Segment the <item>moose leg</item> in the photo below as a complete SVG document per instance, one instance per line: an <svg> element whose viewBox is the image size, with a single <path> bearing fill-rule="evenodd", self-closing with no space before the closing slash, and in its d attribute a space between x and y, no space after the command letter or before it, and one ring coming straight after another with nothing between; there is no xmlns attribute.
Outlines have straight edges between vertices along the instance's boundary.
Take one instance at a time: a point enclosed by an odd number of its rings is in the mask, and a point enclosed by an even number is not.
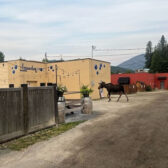
<svg viewBox="0 0 168 168"><path fill-rule="evenodd" d="M108 93L109 103L111 100L110 92Z"/></svg>
<svg viewBox="0 0 168 168"><path fill-rule="evenodd" d="M128 97L126 93L124 93L127 99L127 103L129 101Z"/></svg>
<svg viewBox="0 0 168 168"><path fill-rule="evenodd" d="M122 95L122 92L120 92L120 94L118 98L117 103L119 101Z"/></svg>

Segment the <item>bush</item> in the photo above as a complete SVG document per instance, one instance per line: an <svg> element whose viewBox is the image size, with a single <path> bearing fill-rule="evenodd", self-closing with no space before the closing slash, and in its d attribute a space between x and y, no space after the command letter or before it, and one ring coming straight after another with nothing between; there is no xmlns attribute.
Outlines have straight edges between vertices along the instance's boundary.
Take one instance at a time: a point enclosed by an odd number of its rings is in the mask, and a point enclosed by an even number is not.
<svg viewBox="0 0 168 168"><path fill-rule="evenodd" d="M57 90L64 93L65 92L67 92L67 90L66 86L62 86L61 84L57 86Z"/></svg>
<svg viewBox="0 0 168 168"><path fill-rule="evenodd" d="M84 97L89 97L89 94L93 92L94 91L90 88L88 88L88 85L83 85L80 90L80 92L83 96Z"/></svg>
<svg viewBox="0 0 168 168"><path fill-rule="evenodd" d="M152 89L150 85L147 85L146 87L146 91L149 91L147 92L152 91Z"/></svg>
<svg viewBox="0 0 168 168"><path fill-rule="evenodd" d="M63 97L64 92L67 92L67 90L66 86L58 85L57 88L57 96L59 97Z"/></svg>

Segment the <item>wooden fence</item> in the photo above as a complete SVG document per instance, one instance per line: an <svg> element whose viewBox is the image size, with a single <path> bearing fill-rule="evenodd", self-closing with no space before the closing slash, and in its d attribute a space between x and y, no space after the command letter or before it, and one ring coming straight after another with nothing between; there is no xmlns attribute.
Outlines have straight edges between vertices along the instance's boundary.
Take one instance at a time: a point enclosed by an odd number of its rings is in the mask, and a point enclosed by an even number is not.
<svg viewBox="0 0 168 168"><path fill-rule="evenodd" d="M124 85L124 89L127 94L132 94L137 92L137 88L135 84L131 84L133 85Z"/></svg>
<svg viewBox="0 0 168 168"><path fill-rule="evenodd" d="M146 91L146 85L144 84L138 84L140 83L136 84L124 85L124 90L125 90L127 94L132 94L138 92L142 92Z"/></svg>
<svg viewBox="0 0 168 168"><path fill-rule="evenodd" d="M29 133L37 131L54 125L58 123L58 116L57 101L56 88L54 87L45 87L27 88L27 86L23 86L25 87L19 88L0 89L0 143L21 136L25 135Z"/></svg>

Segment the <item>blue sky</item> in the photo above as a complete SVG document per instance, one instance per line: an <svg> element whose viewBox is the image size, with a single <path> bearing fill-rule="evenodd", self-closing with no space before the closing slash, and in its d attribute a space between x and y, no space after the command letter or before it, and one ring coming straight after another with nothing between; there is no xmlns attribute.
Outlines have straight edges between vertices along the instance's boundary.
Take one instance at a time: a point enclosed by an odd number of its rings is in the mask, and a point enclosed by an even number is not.
<svg viewBox="0 0 168 168"><path fill-rule="evenodd" d="M15 59L21 57L27 59L40 60L44 57L44 53L47 52L49 56L58 56L62 54L65 59L81 58L85 56L90 58L91 54L91 45L94 45L98 48L104 49L107 48L144 48L148 40L151 40L155 46L163 33L168 38L168 0L87 0L31 0L27 1L19 0L0 0L0 51L4 52L6 56L6 60ZM114 66L125 60L133 56L144 52L143 50L131 51L94 52L95 58L110 61ZM109 56L96 57L96 55L113 55ZM121 54L129 54L127 55L119 55ZM60 57L54 57L58 59Z"/></svg>

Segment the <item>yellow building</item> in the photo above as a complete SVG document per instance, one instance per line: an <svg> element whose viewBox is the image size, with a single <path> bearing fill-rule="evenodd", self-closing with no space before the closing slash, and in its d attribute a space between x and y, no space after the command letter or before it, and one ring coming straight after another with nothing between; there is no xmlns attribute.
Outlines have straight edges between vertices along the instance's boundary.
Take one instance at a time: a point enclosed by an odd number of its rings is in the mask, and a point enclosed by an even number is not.
<svg viewBox="0 0 168 168"><path fill-rule="evenodd" d="M110 63L108 62L92 59L86 58L88 59L79 59L68 61L50 63L46 63L34 61L17 60L0 63L0 88L16 87L15 88L22 86L20 84L28 84L29 87L46 86L51 83L56 83L61 84L67 87L69 93L70 92L79 91L82 85L88 85L95 91L91 95L92 98L95 99L99 98L98 85L99 81L104 81L108 83L110 82ZM74 94L66 95L66 98L70 98L77 99L81 97L80 93Z"/></svg>

